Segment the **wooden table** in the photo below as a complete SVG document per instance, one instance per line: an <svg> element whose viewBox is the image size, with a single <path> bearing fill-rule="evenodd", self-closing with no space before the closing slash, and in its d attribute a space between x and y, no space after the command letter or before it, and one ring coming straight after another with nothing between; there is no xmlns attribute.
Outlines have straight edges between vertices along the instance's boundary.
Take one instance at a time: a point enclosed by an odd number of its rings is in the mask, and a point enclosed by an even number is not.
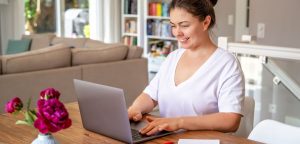
<svg viewBox="0 0 300 144"><path fill-rule="evenodd" d="M66 105L68 111L73 122L72 126L69 128L58 132L53 134L56 139L62 144L117 144L122 142L103 136L99 134L88 131L83 128L77 103L70 103ZM31 143L37 136L38 130L32 127L24 125L15 125L16 118L11 115L1 114L0 117L0 144L8 144ZM162 144L167 141L177 142L180 139L219 139L222 144L230 144L241 143L245 144L258 143L253 141L243 138L219 132L213 131L188 131L186 132L174 134L146 142L146 143L151 144Z"/></svg>

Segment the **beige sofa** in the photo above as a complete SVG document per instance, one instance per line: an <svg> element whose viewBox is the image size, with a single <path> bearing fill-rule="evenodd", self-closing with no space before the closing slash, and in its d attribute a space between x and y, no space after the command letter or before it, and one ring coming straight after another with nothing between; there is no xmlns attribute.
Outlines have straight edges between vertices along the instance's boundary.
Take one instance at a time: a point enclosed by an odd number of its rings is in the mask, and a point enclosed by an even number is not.
<svg viewBox="0 0 300 144"><path fill-rule="evenodd" d="M27 98L32 97L34 106L41 90L49 87L53 87L59 90L62 93L60 99L64 102L72 102L77 100L73 85L73 79L79 79L112 86L124 89L127 106L129 106L139 93L144 89L148 82L147 65L147 60L141 57L142 53L142 48L134 47L129 47L122 44L109 44L98 41L88 39L80 38L75 39L71 38L64 38L56 37L50 34L42 34L38 35L23 36L23 38L28 38L32 39L30 51L22 53L9 55L4 55L0 57L0 113L4 112L4 106L6 102L14 96L18 96L25 102Z"/></svg>

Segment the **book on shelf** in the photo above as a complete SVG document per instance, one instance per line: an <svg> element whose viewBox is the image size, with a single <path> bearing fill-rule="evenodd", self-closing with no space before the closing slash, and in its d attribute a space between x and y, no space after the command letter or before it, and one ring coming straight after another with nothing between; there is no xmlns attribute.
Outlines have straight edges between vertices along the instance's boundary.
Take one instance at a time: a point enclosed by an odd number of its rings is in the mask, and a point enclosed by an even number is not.
<svg viewBox="0 0 300 144"><path fill-rule="evenodd" d="M123 44L130 46L137 46L137 37L131 36L124 36L123 39Z"/></svg>
<svg viewBox="0 0 300 144"><path fill-rule="evenodd" d="M137 2L139 1L135 0L124 0L124 13L127 14L137 14L137 5L138 7Z"/></svg>
<svg viewBox="0 0 300 144"><path fill-rule="evenodd" d="M164 37L173 37L171 30L171 27L169 21L163 20L161 23L161 36Z"/></svg>
<svg viewBox="0 0 300 144"><path fill-rule="evenodd" d="M150 2L148 5L148 15L151 16L155 16L156 14L156 3L154 2Z"/></svg>
<svg viewBox="0 0 300 144"><path fill-rule="evenodd" d="M128 9L129 11L129 0L124 0L124 14L129 14Z"/></svg>
<svg viewBox="0 0 300 144"><path fill-rule="evenodd" d="M156 16L162 16L162 3L156 3Z"/></svg>
<svg viewBox="0 0 300 144"><path fill-rule="evenodd" d="M137 14L137 9L138 3L137 5L137 0L131 0L131 9L130 10L131 14Z"/></svg>
<svg viewBox="0 0 300 144"><path fill-rule="evenodd" d="M164 17L168 17L169 15L168 11L169 7L169 4L165 2L163 2L162 5L162 16Z"/></svg>
<svg viewBox="0 0 300 144"><path fill-rule="evenodd" d="M126 33L135 33L138 31L136 30L137 28L136 20L126 20L125 23L125 27L124 28Z"/></svg>
<svg viewBox="0 0 300 144"><path fill-rule="evenodd" d="M171 31L171 27L168 20L149 19L147 21L147 35L157 36L164 37L173 37Z"/></svg>
<svg viewBox="0 0 300 144"><path fill-rule="evenodd" d="M148 5L148 15L151 16L162 16L166 17L170 14L168 14L168 10L169 4L165 2L149 2Z"/></svg>

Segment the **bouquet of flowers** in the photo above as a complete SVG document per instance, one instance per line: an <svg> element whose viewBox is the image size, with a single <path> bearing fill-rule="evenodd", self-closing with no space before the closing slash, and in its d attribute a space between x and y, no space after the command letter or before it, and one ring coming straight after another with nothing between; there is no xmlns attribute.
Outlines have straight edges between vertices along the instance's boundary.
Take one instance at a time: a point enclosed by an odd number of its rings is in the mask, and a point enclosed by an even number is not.
<svg viewBox="0 0 300 144"><path fill-rule="evenodd" d="M22 111L23 105L23 103L19 97L16 97L11 100L7 103L5 108L6 112L14 114L20 114L20 113L24 114L24 120L19 120L15 123L18 124L25 124L31 126L33 126L38 129L40 133L45 134L50 134L56 132L60 130L65 129L71 126L72 122L66 109L63 103L59 101L60 93L56 90L53 88L48 88L46 89L41 91L39 100L37 102L37 112L35 109L31 109L30 107L31 99L28 99L27 104L26 110Z"/></svg>

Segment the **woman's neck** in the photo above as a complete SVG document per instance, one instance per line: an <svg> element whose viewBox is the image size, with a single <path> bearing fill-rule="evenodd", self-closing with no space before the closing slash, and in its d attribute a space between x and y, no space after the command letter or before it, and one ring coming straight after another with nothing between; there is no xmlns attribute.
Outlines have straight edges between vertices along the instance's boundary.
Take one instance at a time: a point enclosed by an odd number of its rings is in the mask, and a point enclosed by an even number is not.
<svg viewBox="0 0 300 144"><path fill-rule="evenodd" d="M217 48L217 47L212 41L209 37L207 39L203 39L202 43L196 47L191 49L187 49L187 55L194 57L204 56L211 55Z"/></svg>

